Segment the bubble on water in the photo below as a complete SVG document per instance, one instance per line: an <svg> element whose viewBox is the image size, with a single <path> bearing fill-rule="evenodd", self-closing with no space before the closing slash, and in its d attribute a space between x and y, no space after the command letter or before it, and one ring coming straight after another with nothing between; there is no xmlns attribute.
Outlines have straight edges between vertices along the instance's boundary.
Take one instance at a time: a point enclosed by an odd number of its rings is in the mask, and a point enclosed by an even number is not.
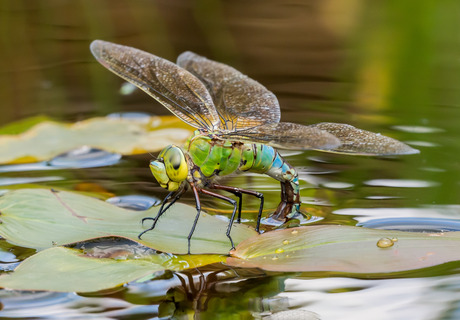
<svg viewBox="0 0 460 320"><path fill-rule="evenodd" d="M86 168L107 166L112 165L118 163L121 158L121 154L111 153L100 149L94 148L87 146L83 146L78 148L57 156L48 162L48 166L63 168Z"/></svg>
<svg viewBox="0 0 460 320"><path fill-rule="evenodd" d="M378 240L377 245L380 248L388 248L393 246L394 244L393 240L389 238L382 238Z"/></svg>

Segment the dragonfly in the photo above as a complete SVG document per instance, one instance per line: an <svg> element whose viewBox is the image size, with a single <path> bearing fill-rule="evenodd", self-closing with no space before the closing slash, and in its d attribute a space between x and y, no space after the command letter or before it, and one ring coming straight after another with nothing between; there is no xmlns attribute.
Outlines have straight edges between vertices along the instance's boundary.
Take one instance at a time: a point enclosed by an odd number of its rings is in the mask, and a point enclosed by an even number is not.
<svg viewBox="0 0 460 320"><path fill-rule="evenodd" d="M200 195L208 195L230 203L233 207L226 233L233 250L235 246L231 236L231 229L237 213L237 223L241 223L242 194L257 197L260 202L255 231L259 232L265 196L260 192L219 184L219 178L231 174L249 172L265 174L279 181L281 185L281 201L271 217L276 220L284 221L299 212L300 206L299 179L297 170L283 158L276 149L316 150L337 153L374 156L387 155L415 154L419 151L397 140L341 123L321 123L310 125L280 122L281 115L280 106L276 96L264 86L230 66L209 59L189 51L180 54L175 63L138 49L101 40L94 40L89 49L100 64L147 93L180 119L196 129L183 146L169 145L160 152L157 158L149 163L150 170L159 184L169 192L162 202L156 217L143 218L152 221L152 226L139 234L139 239L147 232L153 230L161 217L187 190L191 189L195 199L197 213L188 237L188 253L190 254L191 240L201 212ZM234 194L238 201L214 191L221 190Z"/></svg>

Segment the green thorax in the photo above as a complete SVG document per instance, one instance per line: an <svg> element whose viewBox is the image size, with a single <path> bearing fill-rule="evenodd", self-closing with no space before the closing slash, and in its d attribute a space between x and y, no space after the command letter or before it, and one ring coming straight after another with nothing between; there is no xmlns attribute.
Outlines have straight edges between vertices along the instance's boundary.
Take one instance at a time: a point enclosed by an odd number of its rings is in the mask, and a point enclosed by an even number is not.
<svg viewBox="0 0 460 320"><path fill-rule="evenodd" d="M244 143L236 141L221 139L218 138L211 133L203 133L198 130L188 139L184 146L184 151L187 153L194 165L200 168L201 173L205 176L209 178L216 175L223 176L230 174L236 171L250 171L260 173L265 173L271 168L276 153L274 149L268 146L262 144Z"/></svg>

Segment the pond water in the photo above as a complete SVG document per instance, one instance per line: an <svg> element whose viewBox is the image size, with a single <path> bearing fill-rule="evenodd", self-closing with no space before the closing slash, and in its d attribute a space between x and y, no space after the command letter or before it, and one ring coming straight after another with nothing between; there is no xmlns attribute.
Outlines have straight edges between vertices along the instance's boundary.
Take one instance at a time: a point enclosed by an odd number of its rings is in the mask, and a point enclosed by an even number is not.
<svg viewBox="0 0 460 320"><path fill-rule="evenodd" d="M316 152L283 151L286 159L300 171L302 207L309 217L305 224L334 224L419 232L460 231L460 125L460 50L458 2L450 0L435 3L431 1L401 2L350 0L305 1L299 0L242 1L170 0L43 1L3 0L0 4L0 76L1 126L36 115L44 115L56 120L74 122L93 117L119 113L143 117L132 112L167 116L168 111L139 90L133 90L98 64L89 53L89 44L96 38L137 47L173 61L181 52L189 50L233 66L263 84L277 95L280 102L283 121L310 124L326 121L344 123L397 138L420 150L421 154L398 157L356 157ZM80 319L145 319L174 316L179 319L334 319L460 319L460 288L459 264L454 262L430 268L406 272L352 277L331 273L272 273L256 269L241 269L215 264L179 272L169 271L154 275L151 280L131 283L114 289L90 294L1 290L1 319L71 318ZM157 204L166 194L153 179L148 167L151 155L122 156L94 149L82 147L45 162L0 165L0 189L2 193L31 185L110 194L114 205L141 210ZM279 183L265 176L248 174L227 179L226 184L263 192L267 199L265 208L274 210L279 200ZM1 267L4 272L10 271L35 251L3 242L0 253ZM219 210L224 217L230 206L205 197L203 206ZM245 202L246 211L254 213L259 203L253 200ZM193 206L193 196L188 192L180 201ZM247 214L245 222L252 224L255 214Z"/></svg>

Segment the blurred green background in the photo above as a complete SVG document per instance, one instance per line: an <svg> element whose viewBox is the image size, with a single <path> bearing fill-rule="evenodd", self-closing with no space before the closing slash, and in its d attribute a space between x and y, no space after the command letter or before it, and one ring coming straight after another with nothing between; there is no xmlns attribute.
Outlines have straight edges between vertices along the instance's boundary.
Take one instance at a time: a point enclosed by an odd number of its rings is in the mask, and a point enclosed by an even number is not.
<svg viewBox="0 0 460 320"><path fill-rule="evenodd" d="M412 160L414 165L405 168L399 177L441 181L443 188L435 188L422 197L428 202L456 203L459 188L458 157L460 145L457 138L460 131L457 121L460 115L460 67L459 2L454 0L434 1L364 1L360 0L286 1L137 0L133 1L113 0L42 0L2 0L0 4L0 78L1 124L42 113L56 119L74 121L118 111L144 111L156 114L169 113L140 90L126 97L119 93L122 80L108 73L91 56L88 47L92 40L101 39L136 47L173 61L181 52L188 50L231 65L265 85L278 96L282 110L282 120L307 124L323 121L346 122L368 130L384 133L405 141L415 141L414 146L422 148L423 156Z"/></svg>

